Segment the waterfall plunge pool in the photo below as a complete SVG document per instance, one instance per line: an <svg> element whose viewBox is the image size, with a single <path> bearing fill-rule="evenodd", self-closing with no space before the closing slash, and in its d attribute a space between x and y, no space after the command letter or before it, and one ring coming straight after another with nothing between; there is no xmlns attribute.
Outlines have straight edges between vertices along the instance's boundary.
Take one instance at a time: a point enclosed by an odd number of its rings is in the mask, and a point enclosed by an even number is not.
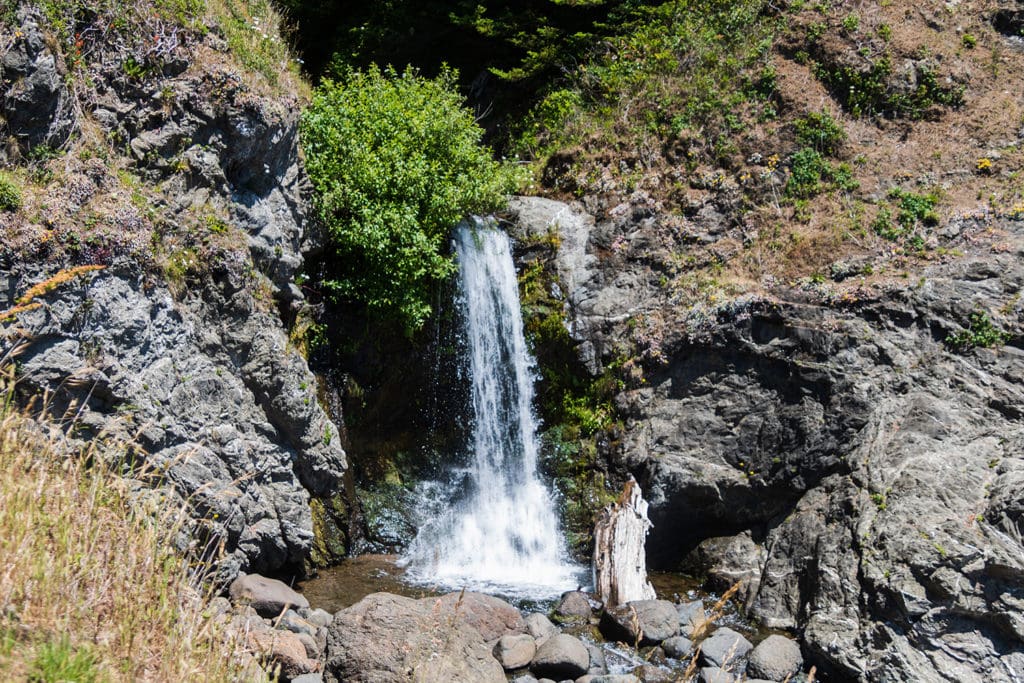
<svg viewBox="0 0 1024 683"><path fill-rule="evenodd" d="M338 565L321 571L316 577L304 582L298 587L314 607L322 608L332 613L356 603L367 595L377 592L387 592L413 598L432 597L451 591L443 586L426 586L409 582L404 568L396 566L400 556L367 554L348 558ZM706 596L710 601L714 597L699 590L700 581L682 574L662 572L650 572L649 577L659 597L667 599L691 600ZM556 604L558 596L538 600L526 597L518 593L514 595L497 592L480 591L506 600L522 610L546 612ZM577 586L567 586L565 590L572 590Z"/></svg>

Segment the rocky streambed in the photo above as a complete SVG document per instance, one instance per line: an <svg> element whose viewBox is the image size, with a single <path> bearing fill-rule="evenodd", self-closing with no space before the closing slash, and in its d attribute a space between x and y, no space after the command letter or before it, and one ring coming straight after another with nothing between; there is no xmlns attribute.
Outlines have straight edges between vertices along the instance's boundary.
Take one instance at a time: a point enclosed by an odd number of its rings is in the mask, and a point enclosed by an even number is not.
<svg viewBox="0 0 1024 683"><path fill-rule="evenodd" d="M419 597L376 591L333 613L311 607L308 599L279 582L248 574L231 585L232 608L221 602L219 608L255 650L263 652L272 666L278 666L283 681L409 681L496 682L657 683L675 681L795 681L806 669L799 645L784 635L759 632L738 618L726 600L690 592L667 599L635 601L607 609L587 593L571 590L552 603L516 606L495 596L465 591ZM388 560L378 557L359 563L354 572L376 566L381 572ZM357 583L356 590L372 584L372 578ZM395 577L376 577L388 582Z"/></svg>

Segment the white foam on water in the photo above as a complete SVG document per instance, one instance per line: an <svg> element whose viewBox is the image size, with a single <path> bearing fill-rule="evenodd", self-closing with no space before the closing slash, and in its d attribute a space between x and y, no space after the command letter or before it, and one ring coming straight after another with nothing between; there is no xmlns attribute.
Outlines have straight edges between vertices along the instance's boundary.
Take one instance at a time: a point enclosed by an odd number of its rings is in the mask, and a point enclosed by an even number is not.
<svg viewBox="0 0 1024 683"><path fill-rule="evenodd" d="M464 500L454 503L422 527L402 562L413 582L456 589L465 588L521 598L547 599L576 588L586 578L586 570L568 560L551 492L537 475L539 444L536 417L533 410L535 367L524 338L517 280L509 237L490 223L477 221L457 227L454 242L460 270L459 278L469 364L473 413L469 474L471 492Z"/></svg>

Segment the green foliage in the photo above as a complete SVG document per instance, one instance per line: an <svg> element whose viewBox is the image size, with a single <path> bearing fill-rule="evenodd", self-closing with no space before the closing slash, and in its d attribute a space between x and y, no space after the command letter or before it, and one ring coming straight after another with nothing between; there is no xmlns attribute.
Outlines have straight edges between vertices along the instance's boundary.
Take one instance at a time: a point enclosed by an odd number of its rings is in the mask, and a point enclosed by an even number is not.
<svg viewBox="0 0 1024 683"><path fill-rule="evenodd" d="M823 110L819 112L812 112L803 117L797 119L794 123L797 141L804 146L813 148L822 154L832 156L836 155L847 138L846 132L839 122L835 121L827 111Z"/></svg>
<svg viewBox="0 0 1024 683"><path fill-rule="evenodd" d="M870 61L870 67L865 70L846 65L830 67L818 64L815 70L817 77L825 83L853 116L872 116L903 117L916 120L924 117L928 109L936 105L958 107L962 105L964 88L956 86L944 87L940 85L933 69L925 65L917 65L915 75L916 88L908 92L891 87L889 81L894 72L891 60L887 55Z"/></svg>
<svg viewBox="0 0 1024 683"><path fill-rule="evenodd" d="M372 67L365 71L351 71L340 81L324 80L303 116L300 131L309 173L316 190L316 203L337 254L338 270L327 284L339 297L365 303L371 311L394 318L411 334L420 328L431 313L430 298L432 285L455 271L452 258L445 253L451 228L468 214L495 211L519 182L518 174L512 166L495 162L480 141L482 132L455 89L456 73L446 70L435 79L424 78L411 68L402 73Z"/></svg>
<svg viewBox="0 0 1024 683"><path fill-rule="evenodd" d="M891 210L887 207L882 206L879 210L871 225L873 231L884 239L895 241L902 236L902 231L895 226L892 219L893 218Z"/></svg>
<svg viewBox="0 0 1024 683"><path fill-rule="evenodd" d="M86 647L73 647L66 635L57 639L45 642L38 648L36 656L32 664L32 669L28 676L29 683L63 683L69 681L77 683L92 683L98 680L98 673L96 669L97 657Z"/></svg>
<svg viewBox="0 0 1024 683"><path fill-rule="evenodd" d="M819 194L824 188L823 181L829 172L829 166L820 153L814 149L806 147L794 153L790 158L790 175L785 190L786 197L805 199Z"/></svg>
<svg viewBox="0 0 1024 683"><path fill-rule="evenodd" d="M230 51L244 67L260 74L272 85L277 85L280 81L282 73L298 69L280 36L279 19L273 4L268 0L209 0L216 3L219 23Z"/></svg>
<svg viewBox="0 0 1024 683"><path fill-rule="evenodd" d="M545 428L542 439L541 467L564 497L563 524L575 552L586 555L595 515L611 499L599 463L597 445L600 438L614 427L615 410L610 399L623 386L617 376L617 367L609 367L598 377L592 377L579 361L576 346L565 325L563 302L553 295L555 280L543 261L538 259L526 268L520 276L520 291L527 337L536 357L541 376L538 386L538 406ZM556 240L549 238L552 249L557 246Z"/></svg>
<svg viewBox="0 0 1024 683"><path fill-rule="evenodd" d="M652 144L660 138L698 136L711 142L711 154L723 161L736 154L735 137L752 119L773 117L775 110L772 100L777 77L768 57L777 23L762 11L764 3L757 0L734 2L717 0L701 3L623 3L616 11L616 24L595 28L600 47L576 55L570 63L568 82L558 86L561 91L572 91L577 109L569 120L535 113L519 128L520 142L542 138L550 143L540 156L598 136L609 144L641 147ZM521 154L538 154L538 150L528 143L512 147Z"/></svg>
<svg viewBox="0 0 1024 683"><path fill-rule="evenodd" d="M968 327L960 332L946 337L945 344L950 350L961 353L977 347L988 348L1003 345L1010 339L1010 334L999 329L992 323L987 313L983 311L975 311L970 314Z"/></svg>
<svg viewBox="0 0 1024 683"><path fill-rule="evenodd" d="M894 217L892 210L885 206L881 208L872 224L872 229L882 238L894 241L903 238L910 238L917 248L923 247L922 228L936 226L939 221L939 214L934 210L940 198L934 192L922 194L911 192L894 187L888 194L888 198L896 203L896 212Z"/></svg>
<svg viewBox="0 0 1024 683"><path fill-rule="evenodd" d="M962 45L967 49L973 49L977 44L977 39L974 35L969 33L965 33L962 37Z"/></svg>
<svg viewBox="0 0 1024 683"><path fill-rule="evenodd" d="M897 221L904 230L909 231L915 229L918 225L935 226L939 221L939 215L933 210L940 200L935 192L923 194L914 193L897 188L893 188L888 194L889 198L898 201L899 210L896 217Z"/></svg>
<svg viewBox="0 0 1024 683"><path fill-rule="evenodd" d="M21 208L23 201L20 188L8 174L0 173L0 211L16 211Z"/></svg>
<svg viewBox="0 0 1024 683"><path fill-rule="evenodd" d="M565 130L567 122L577 113L583 104L579 93L571 90L559 89L548 93L530 113L521 127L516 144L517 149L535 157L540 151L549 148L548 142L558 139L554 132Z"/></svg>

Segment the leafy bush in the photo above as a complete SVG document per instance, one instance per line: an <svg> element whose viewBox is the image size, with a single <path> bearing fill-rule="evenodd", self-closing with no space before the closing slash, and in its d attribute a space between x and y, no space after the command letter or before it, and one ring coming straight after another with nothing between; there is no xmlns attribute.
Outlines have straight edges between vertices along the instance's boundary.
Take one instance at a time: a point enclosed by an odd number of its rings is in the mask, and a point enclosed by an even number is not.
<svg viewBox="0 0 1024 683"><path fill-rule="evenodd" d="M786 196L792 198L808 198L819 194L824 188L822 181L827 174L829 168L827 163L819 152L811 148L807 147L796 151L790 158L790 175L785 190Z"/></svg>
<svg viewBox="0 0 1024 683"><path fill-rule="evenodd" d="M0 174L0 211L16 211L20 209L22 205L22 196L19 187L12 181L10 177L4 174Z"/></svg>
<svg viewBox="0 0 1024 683"><path fill-rule="evenodd" d="M453 226L468 214L489 212L499 208L516 185L518 175L512 167L493 161L489 150L479 144L483 133L455 90L456 73L446 69L435 79L424 78L411 68L402 73L372 67L365 71L351 71L340 81L324 80L301 121L301 135L309 173L316 189L317 208L328 229L337 256L338 271L327 284L336 294L349 300L364 302L371 311L393 317L411 334L421 327L432 311L429 302L432 284L454 272L453 258L446 254L448 236Z"/></svg>
<svg viewBox="0 0 1024 683"><path fill-rule="evenodd" d="M796 120L794 124L796 132L797 141L802 145L813 148L822 154L835 156L847 138L845 131L839 123L834 120L828 112L823 110L819 113L812 112L803 117Z"/></svg>
<svg viewBox="0 0 1024 683"><path fill-rule="evenodd" d="M970 314L968 328L956 334L949 335L945 341L947 347L956 352L963 352L976 347L988 348L1003 345L1009 340L1010 335L997 328L991 321L986 313L982 311L976 311Z"/></svg>
<svg viewBox="0 0 1024 683"><path fill-rule="evenodd" d="M934 209L940 198L934 193L919 194L893 187L888 194L888 198L896 202L896 216L886 207L881 208L872 224L872 229L883 238L894 241L904 237L914 235L916 241L923 247L923 238L913 233L920 233L919 228L935 226L939 221L939 215Z"/></svg>

